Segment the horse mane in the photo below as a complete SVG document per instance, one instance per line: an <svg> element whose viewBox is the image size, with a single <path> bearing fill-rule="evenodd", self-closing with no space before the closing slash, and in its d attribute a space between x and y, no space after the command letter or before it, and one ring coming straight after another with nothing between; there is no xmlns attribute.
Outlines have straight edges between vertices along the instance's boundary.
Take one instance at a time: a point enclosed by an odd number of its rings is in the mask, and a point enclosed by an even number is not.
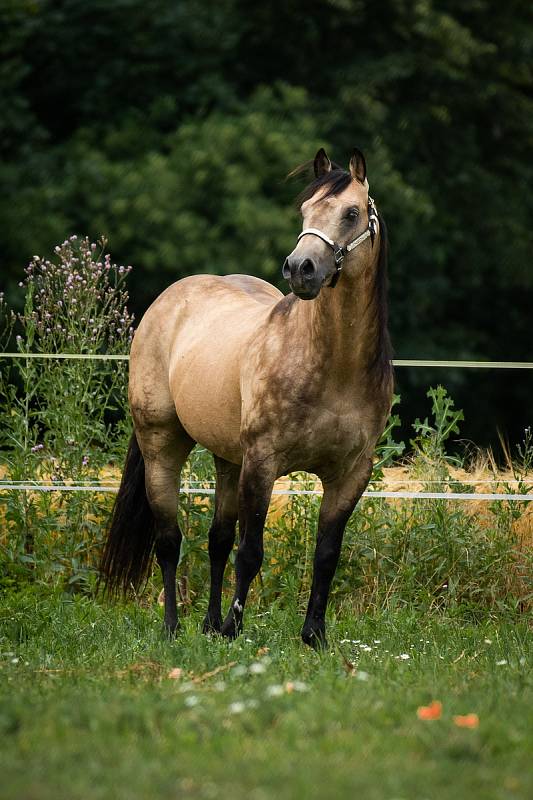
<svg viewBox="0 0 533 800"><path fill-rule="evenodd" d="M376 336L374 353L369 362L368 369L379 388L389 383L393 376L392 357L392 349L388 327L388 258L389 244L387 228L382 214L378 211L380 247L369 306L374 306ZM352 180L351 174L333 162L333 169L314 179L299 194L296 201L299 206L311 198L320 190L326 189L322 195L323 199L340 194L347 188ZM312 168L313 162L307 162L291 172L289 177L298 176L309 172Z"/></svg>

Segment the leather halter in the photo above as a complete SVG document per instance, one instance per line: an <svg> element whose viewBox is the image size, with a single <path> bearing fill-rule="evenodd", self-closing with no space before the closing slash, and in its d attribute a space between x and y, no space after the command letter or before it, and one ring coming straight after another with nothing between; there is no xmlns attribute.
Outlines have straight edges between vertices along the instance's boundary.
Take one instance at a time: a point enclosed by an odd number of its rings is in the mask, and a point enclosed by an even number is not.
<svg viewBox="0 0 533 800"><path fill-rule="evenodd" d="M302 231L297 238L297 243L304 235L313 235L318 237L333 249L336 271L332 279L329 284L330 289L336 286L340 275L344 259L346 255L361 244L370 236L372 247L378 230L378 216L374 200L369 195L368 202L368 227L359 236L343 247L337 243L320 230L315 228L307 228Z"/></svg>

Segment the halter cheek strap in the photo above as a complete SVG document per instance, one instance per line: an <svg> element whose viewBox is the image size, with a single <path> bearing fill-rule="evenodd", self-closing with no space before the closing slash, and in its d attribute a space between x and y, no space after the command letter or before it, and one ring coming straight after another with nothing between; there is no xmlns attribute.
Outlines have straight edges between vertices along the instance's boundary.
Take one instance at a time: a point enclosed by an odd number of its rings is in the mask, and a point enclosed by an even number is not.
<svg viewBox="0 0 533 800"><path fill-rule="evenodd" d="M313 235L318 237L333 249L336 271L329 285L330 289L334 287L338 281L345 256L361 244L370 236L372 247L378 230L378 216L374 200L369 195L368 202L368 227L359 236L343 247L329 237L323 232L315 228L306 228L298 235L297 242L305 235Z"/></svg>

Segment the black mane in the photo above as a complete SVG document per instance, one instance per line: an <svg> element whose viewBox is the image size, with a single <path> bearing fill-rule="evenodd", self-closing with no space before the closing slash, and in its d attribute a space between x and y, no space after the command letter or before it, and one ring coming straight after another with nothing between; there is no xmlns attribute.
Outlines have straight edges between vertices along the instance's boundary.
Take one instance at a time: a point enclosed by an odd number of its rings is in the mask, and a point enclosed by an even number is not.
<svg viewBox="0 0 533 800"><path fill-rule="evenodd" d="M378 212L380 239L380 248L370 304L374 306L376 332L375 347L374 353L369 362L369 371L381 387L390 381L393 375L392 358L392 348L388 328L388 255L389 245L387 229L383 216ZM326 189L322 196L324 199L342 193L349 185L352 180L350 173L333 163L333 169L316 178L298 195L297 202L299 206L314 196L319 190ZM305 164L295 170L291 175L297 175L309 170L310 164Z"/></svg>

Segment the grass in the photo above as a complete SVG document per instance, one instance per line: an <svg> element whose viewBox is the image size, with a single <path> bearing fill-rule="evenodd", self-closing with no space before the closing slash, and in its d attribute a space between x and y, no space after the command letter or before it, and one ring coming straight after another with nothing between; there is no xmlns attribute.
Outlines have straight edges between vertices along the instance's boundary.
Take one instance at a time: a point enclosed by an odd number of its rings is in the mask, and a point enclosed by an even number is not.
<svg viewBox="0 0 533 800"><path fill-rule="evenodd" d="M232 644L200 634L201 610L184 618L182 631L175 642L162 640L160 611L158 607L103 606L88 598L25 591L0 600L0 796L6 800L180 798L286 799L356 797L367 800L413 798L528 798L533 796L533 718L530 633L525 621L501 617L474 624L434 613L427 616L404 610L356 617L345 610L329 623L330 647L320 655L299 643L300 618L293 609L249 610L245 634ZM435 699L443 703L441 720L419 721L416 708ZM478 728L458 728L452 716L477 713Z"/></svg>

